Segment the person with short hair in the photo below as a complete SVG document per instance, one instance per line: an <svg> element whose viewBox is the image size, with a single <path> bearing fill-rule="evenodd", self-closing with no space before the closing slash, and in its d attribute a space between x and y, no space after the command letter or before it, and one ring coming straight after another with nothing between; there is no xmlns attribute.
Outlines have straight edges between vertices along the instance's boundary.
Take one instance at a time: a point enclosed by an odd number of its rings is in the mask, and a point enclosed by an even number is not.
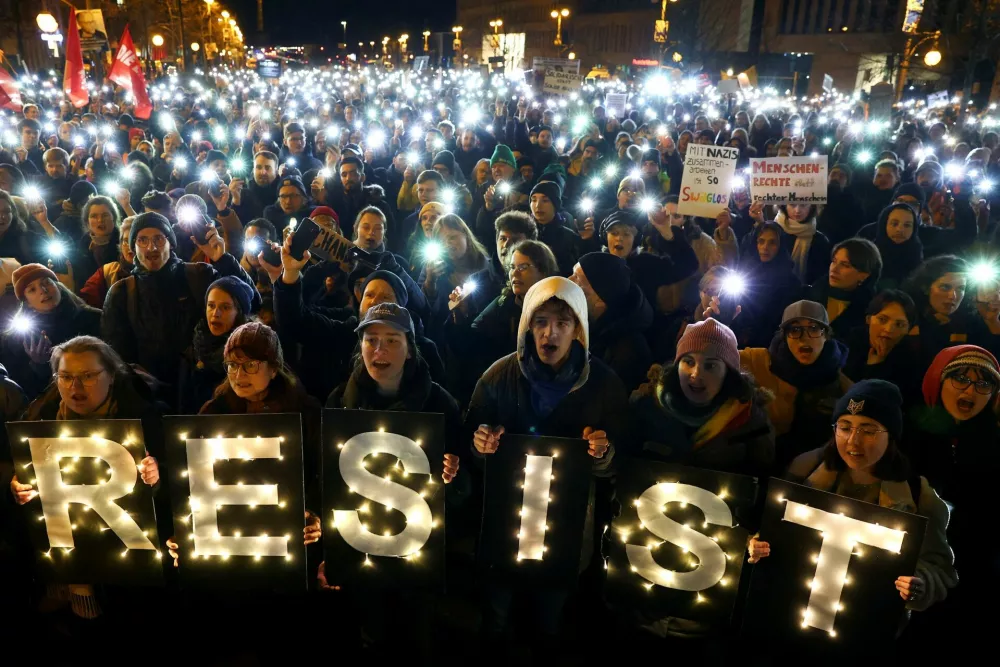
<svg viewBox="0 0 1000 667"><path fill-rule="evenodd" d="M805 291L806 299L824 304L830 319L830 326L835 337L844 342L852 331L863 324L867 306L876 292L876 287L881 275L882 261L878 248L870 240L853 237L836 245L833 249L826 279L820 279Z"/></svg>
<svg viewBox="0 0 1000 667"><path fill-rule="evenodd" d="M908 406L916 399L916 389L924 371L907 357L908 346L904 343L911 328L917 320L917 311L912 299L904 292L897 290L882 290L867 305L864 324L854 329L845 341L849 347L849 356L843 372L855 382L865 379L879 379L889 381L899 387Z"/></svg>

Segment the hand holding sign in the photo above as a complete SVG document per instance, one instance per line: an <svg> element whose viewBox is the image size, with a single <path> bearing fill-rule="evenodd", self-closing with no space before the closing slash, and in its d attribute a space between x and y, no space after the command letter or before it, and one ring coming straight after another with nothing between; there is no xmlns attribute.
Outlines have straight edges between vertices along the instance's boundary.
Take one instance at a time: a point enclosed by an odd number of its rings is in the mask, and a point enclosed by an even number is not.
<svg viewBox="0 0 1000 667"><path fill-rule="evenodd" d="M494 428L484 424L479 426L474 434L473 439L474 445L477 451L482 454L494 454L499 446L499 441L505 430L503 426L499 426Z"/></svg>

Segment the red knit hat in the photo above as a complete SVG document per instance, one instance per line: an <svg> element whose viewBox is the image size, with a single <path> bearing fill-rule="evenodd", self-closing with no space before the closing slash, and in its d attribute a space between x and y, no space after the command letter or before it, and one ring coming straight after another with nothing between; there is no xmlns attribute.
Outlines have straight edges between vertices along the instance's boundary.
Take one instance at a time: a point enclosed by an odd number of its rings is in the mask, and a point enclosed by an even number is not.
<svg viewBox="0 0 1000 667"><path fill-rule="evenodd" d="M732 330L728 327L712 318L689 324L684 331L676 346L675 363L687 353L698 352L710 354L719 357L731 370L740 371L740 364L737 339Z"/></svg>
<svg viewBox="0 0 1000 667"><path fill-rule="evenodd" d="M53 281L58 283L58 279L55 273L43 265L36 263L32 263L21 266L12 272L12 277L13 287L16 297L19 301L23 300L24 292L30 283L38 278L47 277Z"/></svg>
<svg viewBox="0 0 1000 667"><path fill-rule="evenodd" d="M922 391L925 402L928 406L936 406L940 398L941 387L946 374L950 369L961 367L974 367L992 376L996 381L1000 382L1000 364L992 353L980 347L973 345L960 345L943 349L935 357L925 374L922 384Z"/></svg>
<svg viewBox="0 0 1000 667"><path fill-rule="evenodd" d="M325 206L320 206L313 209L310 214L311 219L317 216L324 216L332 218L339 227L339 216L332 208Z"/></svg>

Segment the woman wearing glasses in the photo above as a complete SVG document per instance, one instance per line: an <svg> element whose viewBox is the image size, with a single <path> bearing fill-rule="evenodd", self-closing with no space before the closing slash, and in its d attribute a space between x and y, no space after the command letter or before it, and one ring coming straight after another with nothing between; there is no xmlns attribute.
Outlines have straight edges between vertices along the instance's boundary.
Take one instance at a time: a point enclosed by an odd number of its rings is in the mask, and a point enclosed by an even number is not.
<svg viewBox="0 0 1000 667"><path fill-rule="evenodd" d="M101 312L87 305L58 280L54 272L39 264L27 264L16 269L12 274L13 292L21 304L3 335L0 359L12 377L23 389L29 400L39 395L51 382L50 355L54 346L80 335L95 335L99 332Z"/></svg>
<svg viewBox="0 0 1000 667"><path fill-rule="evenodd" d="M151 434L158 432L160 411L146 382L128 367L109 345L93 336L78 336L52 348L50 364L54 380L45 391L29 405L24 417L25 421L77 420L86 419L142 419L146 439L147 453L140 463L141 481L153 487L159 482L158 456L160 440ZM71 608L76 615L92 619L101 613L92 587L88 585L70 585ZM17 503L23 505L37 495L32 485L21 483L15 475L10 482L10 489Z"/></svg>
<svg viewBox="0 0 1000 667"><path fill-rule="evenodd" d="M994 355L982 348L970 345L962 345L947 348L938 353L925 374L922 386L923 404L911 409L902 447L914 461L916 470L927 478L953 508L949 537L955 549L957 565L960 573L988 577L1000 575L1000 568L995 551L981 542L983 529L995 522L995 476L1000 467L1000 428L998 424L998 396L1000 392L1000 365ZM967 610L981 610L993 595L986 587L964 586L959 589L960 605Z"/></svg>
<svg viewBox="0 0 1000 667"><path fill-rule="evenodd" d="M798 301L785 308L780 326L768 348L748 348L740 351L741 368L752 374L759 386L770 391L776 398L768 406L768 414L776 435L776 470L783 470L794 457L826 442L833 406L852 384L841 370L846 362L848 350L843 344L832 337L826 310L822 305L811 301Z"/></svg>
<svg viewBox="0 0 1000 667"><path fill-rule="evenodd" d="M792 463L784 478L817 489L896 510L918 514L929 519L915 572L900 572L894 584L909 610L922 611L945 598L958 581L946 532L949 519L949 510L927 479L914 473L899 444L903 429L902 398L897 386L881 380L865 380L853 386L838 401L832 415L833 433L825 446L798 456ZM766 534L752 537L748 546L750 564L770 555Z"/></svg>

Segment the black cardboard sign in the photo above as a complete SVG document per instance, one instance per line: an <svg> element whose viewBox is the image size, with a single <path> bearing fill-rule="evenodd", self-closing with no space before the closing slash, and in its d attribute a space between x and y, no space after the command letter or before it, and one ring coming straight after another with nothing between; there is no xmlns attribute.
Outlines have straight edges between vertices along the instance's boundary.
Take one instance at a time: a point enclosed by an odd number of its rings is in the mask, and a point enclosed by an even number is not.
<svg viewBox="0 0 1000 667"><path fill-rule="evenodd" d="M562 585L571 584L578 576L592 473L593 460L588 453L588 442L579 439L503 434L497 451L485 459L484 503L479 562L494 576L519 584Z"/></svg>
<svg viewBox="0 0 1000 667"><path fill-rule="evenodd" d="M301 420L298 414L230 415L172 416L164 417L164 438L170 473L167 477L173 510L175 538L180 548L179 576L182 584L211 589L256 589L293 592L305 590L308 581L303 531L305 524Z"/></svg>
<svg viewBox="0 0 1000 667"><path fill-rule="evenodd" d="M443 415L425 413L327 409L323 415L324 512L323 521L326 578L331 585L346 583L360 587L442 588L444 581L445 546L444 515L445 492L442 477L445 432Z"/></svg>
<svg viewBox="0 0 1000 667"><path fill-rule="evenodd" d="M164 550L157 534L152 489L142 482L138 467L146 454L142 426L140 420L82 420L64 421L10 422L6 424L18 481L33 484L38 494L20 509L28 515L27 524L32 544L37 551L38 571L43 579L54 582L130 585L162 585Z"/></svg>
<svg viewBox="0 0 1000 667"><path fill-rule="evenodd" d="M618 458L617 496L621 504L621 514L612 522L608 571L608 595L612 602L652 619L674 617L721 625L729 624L738 597L739 585L748 533L739 523L739 516L750 513L758 488L754 478L738 475L632 458Z"/></svg>
<svg viewBox="0 0 1000 667"><path fill-rule="evenodd" d="M759 539L770 543L771 554L754 566L744 629L789 643L836 649L843 646L884 647L894 639L905 605L894 585L896 578L914 574L926 527L926 518L772 478L767 489Z"/></svg>

